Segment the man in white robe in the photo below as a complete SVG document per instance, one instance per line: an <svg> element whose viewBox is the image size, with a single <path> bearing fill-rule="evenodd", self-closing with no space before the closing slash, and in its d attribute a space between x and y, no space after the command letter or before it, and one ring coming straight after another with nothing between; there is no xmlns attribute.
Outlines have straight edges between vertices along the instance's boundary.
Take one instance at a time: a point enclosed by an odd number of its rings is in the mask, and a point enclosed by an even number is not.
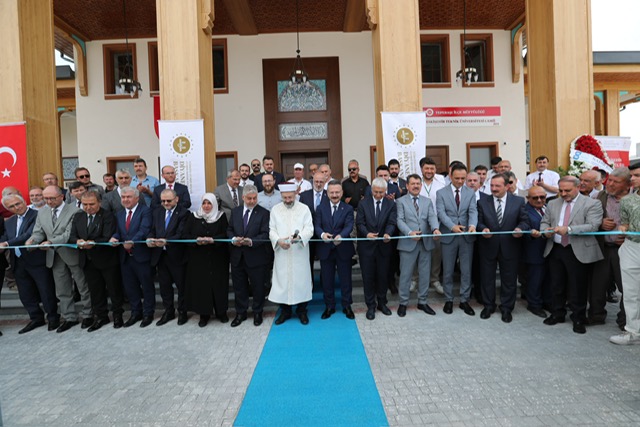
<svg viewBox="0 0 640 427"><path fill-rule="evenodd" d="M274 264L272 280L272 286L268 299L273 302L281 305L281 312L275 322L276 326L281 324L292 317L292 306L297 304L296 313L304 326L309 323L307 312L307 302L312 299L312 277L309 265L309 242L313 234L313 224L311 212L305 204L296 201L296 184L279 184L282 202L272 207L269 226L270 230L269 236L274 249Z"/></svg>

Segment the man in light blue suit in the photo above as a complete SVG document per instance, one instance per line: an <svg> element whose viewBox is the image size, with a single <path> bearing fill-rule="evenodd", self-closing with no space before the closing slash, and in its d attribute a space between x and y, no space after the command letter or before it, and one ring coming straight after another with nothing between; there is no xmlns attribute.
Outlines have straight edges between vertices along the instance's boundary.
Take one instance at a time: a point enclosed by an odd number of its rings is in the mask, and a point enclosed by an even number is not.
<svg viewBox="0 0 640 427"><path fill-rule="evenodd" d="M436 205L441 232L445 234L468 232L475 232L478 220L476 199L474 191L465 185L467 169L464 164L460 163L453 166L450 173L451 183L445 187L437 191L436 197L437 201ZM445 303L443 311L447 314L451 314L453 306L453 276L456 260L460 259L461 282L460 293L460 308L468 315L476 315L468 303L471 291L471 271L475 236L464 235L466 236L444 236L441 240L443 267L443 285L445 297Z"/></svg>
<svg viewBox="0 0 640 427"><path fill-rule="evenodd" d="M399 239L397 247L400 255L399 304L397 315L404 318L409 300L411 279L416 263L419 275L418 302L418 309L430 315L435 315L435 311L427 304L427 298L431 267L431 251L435 246L433 240L438 238L421 237ZM397 226L401 236L414 236L424 234L439 234L437 217L430 199L420 195L422 181L419 175L414 174L407 176L407 184L408 194L398 199L396 203L397 211Z"/></svg>

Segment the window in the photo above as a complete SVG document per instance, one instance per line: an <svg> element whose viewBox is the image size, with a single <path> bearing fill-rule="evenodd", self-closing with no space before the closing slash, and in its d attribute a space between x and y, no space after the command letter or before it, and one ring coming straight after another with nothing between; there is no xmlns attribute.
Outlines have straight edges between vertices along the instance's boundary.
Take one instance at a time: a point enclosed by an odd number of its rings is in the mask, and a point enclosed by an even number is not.
<svg viewBox="0 0 640 427"><path fill-rule="evenodd" d="M134 162L140 156L136 155L134 156L106 157L107 171L115 174L118 170L123 169L128 170L133 177L135 174L133 166Z"/></svg>
<svg viewBox="0 0 640 427"><path fill-rule="evenodd" d="M226 39L212 39L212 52L213 64L214 86L214 93L229 93L228 83L227 60L227 43Z"/></svg>
<svg viewBox="0 0 640 427"><path fill-rule="evenodd" d="M226 182L227 173L232 170L237 170L238 168L237 151L231 152L216 152L216 182L219 184Z"/></svg>
<svg viewBox="0 0 640 427"><path fill-rule="evenodd" d="M490 160L498 155L498 142L474 142L466 144L467 158L467 163L469 170L473 170L477 165L483 165L490 168L491 165Z"/></svg>
<svg viewBox="0 0 640 427"><path fill-rule="evenodd" d="M131 96L122 92L117 82L126 75L132 75L133 79L137 81L136 51L136 47L135 43L130 43L127 50L126 44L115 44L103 45L103 64L104 86L104 93L105 99L124 99L131 98ZM132 70L126 70L127 63L131 65ZM138 92L136 92L133 98L138 98Z"/></svg>
<svg viewBox="0 0 640 427"><path fill-rule="evenodd" d="M149 72L149 89L150 95L155 95L159 93L159 83L158 60L158 47L157 42L148 42L148 50Z"/></svg>
<svg viewBox="0 0 640 427"><path fill-rule="evenodd" d="M446 35L421 35L421 56L422 88L446 88L451 87L449 45L449 37Z"/></svg>
<svg viewBox="0 0 640 427"><path fill-rule="evenodd" d="M461 64L466 64L467 67L476 68L477 73L479 74L477 82L465 82L464 86L487 87L494 87L494 81L492 34L467 34L465 39L464 35L461 35ZM465 59L465 50L466 52L466 62Z"/></svg>

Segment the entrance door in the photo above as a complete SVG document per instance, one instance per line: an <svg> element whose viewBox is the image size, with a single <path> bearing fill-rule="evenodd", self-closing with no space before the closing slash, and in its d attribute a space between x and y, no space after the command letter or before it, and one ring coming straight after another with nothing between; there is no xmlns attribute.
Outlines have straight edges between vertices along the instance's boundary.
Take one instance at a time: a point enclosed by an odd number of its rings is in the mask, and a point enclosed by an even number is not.
<svg viewBox="0 0 640 427"><path fill-rule="evenodd" d="M281 170L286 177L293 177L293 165L298 161L306 165L312 163L328 163L335 172L333 176L341 176L342 169L341 117L340 102L339 69L337 57L303 58L305 70L309 76L309 85L290 85L289 76L295 59L263 59L263 75L266 153L274 157L276 170Z"/></svg>

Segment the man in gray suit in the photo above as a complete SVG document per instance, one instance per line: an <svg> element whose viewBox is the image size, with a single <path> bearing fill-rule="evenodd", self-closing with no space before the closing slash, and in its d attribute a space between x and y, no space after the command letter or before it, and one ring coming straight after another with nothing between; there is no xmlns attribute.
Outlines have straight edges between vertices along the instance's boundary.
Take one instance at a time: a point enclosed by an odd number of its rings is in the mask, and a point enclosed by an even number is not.
<svg viewBox="0 0 640 427"><path fill-rule="evenodd" d="M86 328L92 325L91 304L89 291L83 271L80 267L78 249L69 247L60 246L46 249L46 266L52 269L57 297L60 301L60 313L64 318L65 322L57 329L58 333L64 332L79 323L73 296L73 281L75 280L81 296L82 312L83 318L82 327ZM72 204L65 204L62 192L58 186L47 186L42 193L49 208L42 208L38 213L31 238L27 240L26 245L66 244L69 240L73 218L80 210Z"/></svg>
<svg viewBox="0 0 640 427"><path fill-rule="evenodd" d="M450 175L451 183L445 187L437 191L437 210L440 228L443 234L469 232L475 232L477 224L477 206L475 192L465 185L467 170L465 164L459 163L452 166ZM453 276L456 260L459 256L460 262L461 281L460 292L460 308L468 315L475 315L474 311L469 304L471 289L471 271L475 236L446 236L441 239L441 245L443 265L443 285L445 297L445 303L443 311L447 314L451 314L453 305Z"/></svg>
<svg viewBox="0 0 640 427"><path fill-rule="evenodd" d="M547 326L565 322L567 301L572 312L573 332L581 334L585 333L588 277L590 270L589 265L604 258L595 236L581 236L577 233L598 231L603 217L602 203L579 193L579 179L572 176L565 176L559 180L559 198L549 203L539 228L548 240L545 249L544 256L548 258L551 277L551 287L553 295L552 314L543 321ZM531 233L534 237L541 232Z"/></svg>
<svg viewBox="0 0 640 427"><path fill-rule="evenodd" d="M228 221L230 221L231 211L234 208L243 205L242 194L242 189L239 185L241 177L239 171L235 170L230 170L227 175L227 182L217 187L214 191L219 207L225 214Z"/></svg>
<svg viewBox="0 0 640 427"><path fill-rule="evenodd" d="M132 181L132 177L129 171L125 169L121 169L116 172L116 178L117 186L114 191L105 194L102 198L101 207L107 211L115 213L125 208L121 204L121 189L130 186Z"/></svg>
<svg viewBox="0 0 640 427"><path fill-rule="evenodd" d="M427 298L431 267L431 252L435 245L433 240L438 238L415 237L399 239L397 247L400 257L400 274L398 291L400 304L397 313L401 317L405 317L410 294L411 277L417 262L419 278L418 297L417 308L430 315L435 315L435 311L427 304ZM413 173L407 177L407 186L408 194L396 200L397 216L397 226L401 236L416 236L422 234L439 234L437 217L430 199L420 195L422 181L419 175Z"/></svg>

